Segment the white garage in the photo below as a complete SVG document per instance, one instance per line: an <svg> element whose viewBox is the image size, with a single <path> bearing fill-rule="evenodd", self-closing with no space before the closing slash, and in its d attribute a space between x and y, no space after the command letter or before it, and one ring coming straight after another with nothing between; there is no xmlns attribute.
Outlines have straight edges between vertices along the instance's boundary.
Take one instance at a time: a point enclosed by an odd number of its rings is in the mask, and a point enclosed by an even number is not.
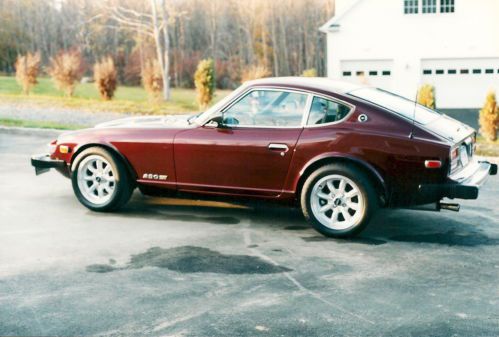
<svg viewBox="0 0 499 337"><path fill-rule="evenodd" d="M341 78L346 81L374 86L390 90L392 87L393 60L341 60Z"/></svg>
<svg viewBox="0 0 499 337"><path fill-rule="evenodd" d="M488 91L492 90L499 94L499 23L497 15L499 11L499 0L441 0L387 0L379 1L357 0L335 0L335 15L319 29L327 35L327 77L380 87L414 100L418 90L426 82L435 86L437 108L469 112L482 107ZM449 113L457 113L460 111L445 111Z"/></svg>
<svg viewBox="0 0 499 337"><path fill-rule="evenodd" d="M499 86L499 58L464 58L462 59L423 59L421 62L421 82L433 85L435 89L436 103L437 107L456 108L476 108L482 106L485 100L486 93L490 90L493 90Z"/></svg>

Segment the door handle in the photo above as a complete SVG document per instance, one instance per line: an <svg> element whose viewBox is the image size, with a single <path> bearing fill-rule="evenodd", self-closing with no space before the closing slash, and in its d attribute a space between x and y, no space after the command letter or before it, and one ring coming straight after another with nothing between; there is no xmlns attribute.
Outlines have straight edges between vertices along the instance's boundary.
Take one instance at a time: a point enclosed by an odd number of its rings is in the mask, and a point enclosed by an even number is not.
<svg viewBox="0 0 499 337"><path fill-rule="evenodd" d="M268 145L268 149L271 151L280 151L281 156L284 156L285 154L289 149L287 145L283 144L280 144L272 143Z"/></svg>

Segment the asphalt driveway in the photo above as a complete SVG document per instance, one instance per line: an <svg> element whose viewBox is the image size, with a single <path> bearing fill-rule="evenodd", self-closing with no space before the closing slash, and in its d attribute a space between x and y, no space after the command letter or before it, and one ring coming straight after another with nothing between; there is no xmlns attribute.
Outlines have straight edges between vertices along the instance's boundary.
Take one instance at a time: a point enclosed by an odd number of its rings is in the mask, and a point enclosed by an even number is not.
<svg viewBox="0 0 499 337"><path fill-rule="evenodd" d="M36 177L28 162L30 154L44 151L50 137L0 133L0 335L45 336L103 335L108 336L472 336L499 336L499 178L493 177L482 190L479 201L463 202L460 213L437 213L402 210L381 212L359 239L335 240L324 238L307 226L298 210L283 207L245 206L171 199L147 198L136 193L128 206L119 213L111 214L92 213L79 204L73 195L69 181L55 172Z"/></svg>

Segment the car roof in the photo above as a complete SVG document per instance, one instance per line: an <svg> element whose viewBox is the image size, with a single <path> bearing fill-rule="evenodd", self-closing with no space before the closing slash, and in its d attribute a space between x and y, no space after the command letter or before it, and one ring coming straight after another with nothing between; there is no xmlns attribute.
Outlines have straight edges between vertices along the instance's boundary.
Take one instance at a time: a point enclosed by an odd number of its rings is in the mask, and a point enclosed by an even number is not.
<svg viewBox="0 0 499 337"><path fill-rule="evenodd" d="M276 86L293 89L305 89L315 91L330 92L342 94L346 94L356 89L363 88L364 86L322 77L273 77L269 78L265 78L249 81L244 84L247 86Z"/></svg>

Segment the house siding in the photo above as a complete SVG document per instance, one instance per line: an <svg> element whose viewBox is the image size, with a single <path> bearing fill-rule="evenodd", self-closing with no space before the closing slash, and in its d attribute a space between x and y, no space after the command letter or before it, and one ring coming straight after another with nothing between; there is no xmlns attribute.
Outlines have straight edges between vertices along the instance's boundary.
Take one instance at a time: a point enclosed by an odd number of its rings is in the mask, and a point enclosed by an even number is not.
<svg viewBox="0 0 499 337"><path fill-rule="evenodd" d="M436 88L437 104L438 108L476 108L481 106L488 90L499 88L499 21L496 16L499 11L499 0L455 0L455 13L440 13L439 7L436 14L422 14L421 8L422 0L419 0L420 9L418 14L404 14L403 0L385 0L381 1L361 0L338 20L339 27L327 32L328 77L382 87L407 97L413 99L419 86L425 83L433 84ZM388 60L391 64L390 78L379 76L369 76L369 72ZM452 69L469 69L469 74L452 73ZM423 69L432 69L432 75L423 75ZM435 75L436 68L444 70L444 74ZM474 74L472 69L481 69L481 74ZM343 71L351 71L351 76L343 76ZM494 69L493 73L485 73L486 69ZM356 64L356 68L346 69ZM365 75L356 75L363 71Z"/></svg>

